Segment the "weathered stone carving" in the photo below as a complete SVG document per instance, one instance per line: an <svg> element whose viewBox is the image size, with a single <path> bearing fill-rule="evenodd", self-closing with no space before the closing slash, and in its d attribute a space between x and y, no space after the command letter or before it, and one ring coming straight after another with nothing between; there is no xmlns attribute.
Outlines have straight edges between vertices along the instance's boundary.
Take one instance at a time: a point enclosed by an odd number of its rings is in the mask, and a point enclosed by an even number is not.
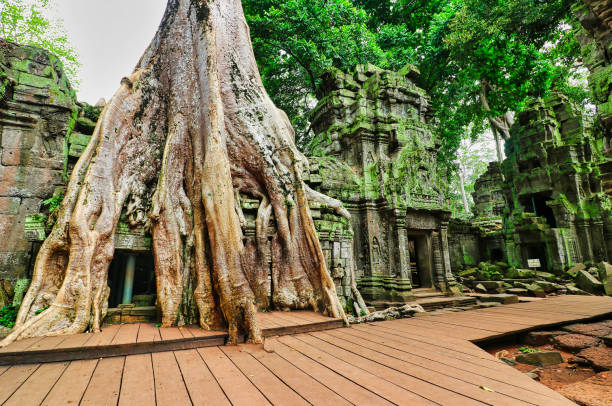
<svg viewBox="0 0 612 406"><path fill-rule="evenodd" d="M511 131L511 137L506 144L507 159L502 163L505 179L504 188L508 209L504 219L504 232L506 241L508 260L511 265L526 267L528 259L539 259L544 270L560 270L565 266L580 262L608 260L612 254L612 225L610 215L610 201L602 190L599 167L603 157L593 134L591 123L563 95L554 95L545 100L536 100L523 112L518 115L518 119Z"/></svg>
<svg viewBox="0 0 612 406"><path fill-rule="evenodd" d="M355 234L355 261L360 290L367 301L378 304L411 300L413 287L437 287L445 291L455 283L450 271L450 258L448 252L447 229L450 213L444 209L443 200L444 179L437 167L437 150L440 145L429 125L429 105L427 94L412 82L419 74L414 67L408 66L396 73L369 65L358 66L354 72L345 74L339 71L331 71L324 75L319 91L321 100L312 113L312 125L316 136L312 146L313 154L335 159L349 166L359 179L360 191L358 195L339 197L352 214L352 228Z"/></svg>

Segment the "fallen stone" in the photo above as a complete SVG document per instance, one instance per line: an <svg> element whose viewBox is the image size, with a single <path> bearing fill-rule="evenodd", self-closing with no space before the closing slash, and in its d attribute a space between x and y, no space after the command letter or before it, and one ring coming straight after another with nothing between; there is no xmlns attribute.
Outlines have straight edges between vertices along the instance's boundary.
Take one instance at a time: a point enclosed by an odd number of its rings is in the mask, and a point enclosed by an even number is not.
<svg viewBox="0 0 612 406"><path fill-rule="evenodd" d="M583 290L578 288L572 284L566 284L565 286L567 290L567 293L571 295L589 295L589 293Z"/></svg>
<svg viewBox="0 0 612 406"><path fill-rule="evenodd" d="M477 269L475 268L471 268L466 270L458 272L457 275L461 277L467 277L476 275L477 271Z"/></svg>
<svg viewBox="0 0 612 406"><path fill-rule="evenodd" d="M569 333L565 331L537 331L535 332L530 332L526 334L521 338L521 342L529 345L536 346L542 345L549 344L553 338L559 335L565 335Z"/></svg>
<svg viewBox="0 0 612 406"><path fill-rule="evenodd" d="M586 265L585 265L581 263L573 266L566 271L566 274L570 275L571 278L574 279L579 271L584 270L586 269Z"/></svg>
<svg viewBox="0 0 612 406"><path fill-rule="evenodd" d="M498 358L505 363L511 366L513 366L517 365L517 362L514 360L509 358L503 357Z"/></svg>
<svg viewBox="0 0 612 406"><path fill-rule="evenodd" d="M474 286L474 291L480 293L486 293L487 291L486 287L481 283L479 283Z"/></svg>
<svg viewBox="0 0 612 406"><path fill-rule="evenodd" d="M557 279L556 275L555 275L551 273L539 271L536 271L535 274L536 278L543 279L550 282L554 281Z"/></svg>
<svg viewBox="0 0 612 406"><path fill-rule="evenodd" d="M585 291L590 293L595 294L603 292L603 284L587 271L581 270L583 271L579 271L575 279L577 286Z"/></svg>
<svg viewBox="0 0 612 406"><path fill-rule="evenodd" d="M598 275L601 282L602 282L604 291L606 295L612 296L612 265L606 262L602 262L598 264Z"/></svg>
<svg viewBox="0 0 612 406"><path fill-rule="evenodd" d="M610 334L602 338L604 343L609 347L612 347L612 334Z"/></svg>
<svg viewBox="0 0 612 406"><path fill-rule="evenodd" d="M535 283L529 285L527 285L526 288L528 291L536 297L545 297L546 295L544 291L540 286Z"/></svg>
<svg viewBox="0 0 612 406"><path fill-rule="evenodd" d="M509 268L507 271L505 276L508 278L514 279L518 279L531 278L535 277L535 272L531 270L527 269L526 269Z"/></svg>
<svg viewBox="0 0 612 406"><path fill-rule="evenodd" d="M503 304L513 304L519 302L518 296L515 295L502 293L503 294L488 294L478 295L478 299L482 302L495 302Z"/></svg>
<svg viewBox="0 0 612 406"><path fill-rule="evenodd" d="M481 302L479 305L480 308L490 308L495 307L502 306L502 304L498 302Z"/></svg>
<svg viewBox="0 0 612 406"><path fill-rule="evenodd" d="M563 363L563 358L559 352L532 352L534 353L521 354L515 357L515 360L520 363L525 364L534 365L544 367L558 364Z"/></svg>
<svg viewBox="0 0 612 406"><path fill-rule="evenodd" d="M599 371L607 371L612 370L612 348L607 347L603 346L593 347L584 349L577 354L577 356L584 359L592 366L594 370Z"/></svg>
<svg viewBox="0 0 612 406"><path fill-rule="evenodd" d="M612 328L600 325L594 324L573 324L561 328L571 333L587 335L600 338L612 333Z"/></svg>
<svg viewBox="0 0 612 406"><path fill-rule="evenodd" d="M525 375L532 379L537 380L539 378L539 374L538 374L534 372L528 372L526 373L525 374Z"/></svg>
<svg viewBox="0 0 612 406"><path fill-rule="evenodd" d="M476 281L472 283L483 285L482 286L486 289L492 291L499 288L503 288L503 282L501 281L488 280L485 280L481 281Z"/></svg>
<svg viewBox="0 0 612 406"><path fill-rule="evenodd" d="M507 289L506 293L520 296L525 296L530 292L526 289L522 288L510 288L512 289Z"/></svg>
<svg viewBox="0 0 612 406"><path fill-rule="evenodd" d="M602 372L586 380L561 387L558 392L569 399L581 405L598 406L607 406L612 405L612 390L609 389L612 387L612 372Z"/></svg>
<svg viewBox="0 0 612 406"><path fill-rule="evenodd" d="M544 290L544 292L548 293L556 291L557 289L554 283L545 281L536 281L535 283L539 286Z"/></svg>
<svg viewBox="0 0 612 406"><path fill-rule="evenodd" d="M555 347L575 353L585 348L597 346L601 343L601 340L595 337L588 336L579 334L567 334L553 337L552 341Z"/></svg>

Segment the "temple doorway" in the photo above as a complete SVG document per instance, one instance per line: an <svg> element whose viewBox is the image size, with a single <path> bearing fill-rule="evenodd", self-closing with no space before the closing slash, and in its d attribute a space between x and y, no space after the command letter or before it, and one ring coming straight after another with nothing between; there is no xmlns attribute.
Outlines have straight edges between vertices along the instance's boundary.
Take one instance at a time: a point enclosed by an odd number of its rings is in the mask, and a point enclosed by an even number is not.
<svg viewBox="0 0 612 406"><path fill-rule="evenodd" d="M138 307L147 306L155 306L156 288L153 256L149 253L137 253L126 251L116 251L113 259L109 267L108 276L108 283L111 290L109 298L109 308L114 308L120 305L132 304Z"/></svg>
<svg viewBox="0 0 612 406"><path fill-rule="evenodd" d="M430 238L425 234L421 234L417 235L409 235L408 240L408 250L410 261L411 279L413 289L422 288L429 288L433 287L433 283L431 271L432 267L432 260Z"/></svg>

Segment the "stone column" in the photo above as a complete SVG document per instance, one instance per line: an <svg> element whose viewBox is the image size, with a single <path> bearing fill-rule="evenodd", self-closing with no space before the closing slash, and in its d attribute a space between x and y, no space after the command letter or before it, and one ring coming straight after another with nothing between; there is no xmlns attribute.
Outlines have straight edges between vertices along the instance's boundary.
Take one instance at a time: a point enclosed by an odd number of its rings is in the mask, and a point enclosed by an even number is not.
<svg viewBox="0 0 612 406"><path fill-rule="evenodd" d="M136 260L136 256L132 254L128 255L125 272L123 296L122 304L132 304L133 286L135 272Z"/></svg>
<svg viewBox="0 0 612 406"><path fill-rule="evenodd" d="M446 282L450 285L455 284L455 279L452 273L451 268L449 248L448 239L448 221L442 221L440 225L440 235L443 264L445 275Z"/></svg>
<svg viewBox="0 0 612 406"><path fill-rule="evenodd" d="M593 249L590 232L590 225L588 220L578 220L576 221L578 236L579 246L581 253L581 262L593 261Z"/></svg>

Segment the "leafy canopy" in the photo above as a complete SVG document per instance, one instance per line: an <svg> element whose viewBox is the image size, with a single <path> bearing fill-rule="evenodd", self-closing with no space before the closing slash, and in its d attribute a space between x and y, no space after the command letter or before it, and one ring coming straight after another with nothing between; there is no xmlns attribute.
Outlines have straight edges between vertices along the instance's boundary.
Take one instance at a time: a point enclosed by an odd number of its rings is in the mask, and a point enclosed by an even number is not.
<svg viewBox="0 0 612 406"><path fill-rule="evenodd" d="M50 0L0 0L0 37L6 40L20 44L41 47L55 54L63 63L65 72L74 88L78 86L78 72L80 65L77 53L71 45L61 20L49 18Z"/></svg>

